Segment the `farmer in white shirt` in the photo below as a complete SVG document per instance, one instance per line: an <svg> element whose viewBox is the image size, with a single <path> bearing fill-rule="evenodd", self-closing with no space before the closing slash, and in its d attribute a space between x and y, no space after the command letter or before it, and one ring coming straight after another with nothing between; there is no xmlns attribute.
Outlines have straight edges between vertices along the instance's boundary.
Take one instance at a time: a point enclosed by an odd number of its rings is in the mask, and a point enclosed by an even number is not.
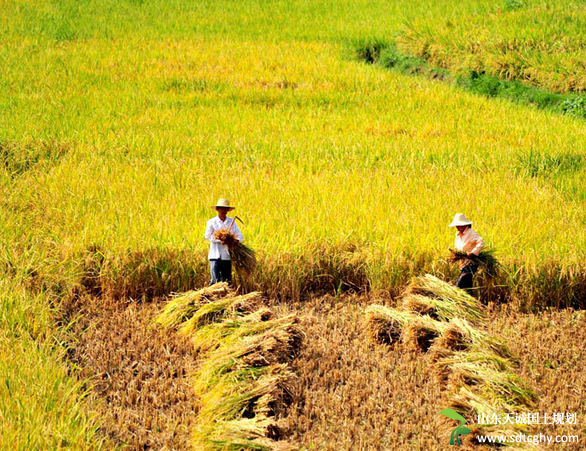
<svg viewBox="0 0 586 451"><path fill-rule="evenodd" d="M227 213L235 209L230 204L228 199L219 199L214 207L217 211L219 215L207 221L205 234L205 238L211 242L208 257L210 266L211 278L210 285L220 282L227 282L231 285L231 274L232 264L231 259L227 245L214 237L214 232L222 228L231 230L236 236L239 242L243 240L243 236L235 222L232 226L234 219L227 217Z"/></svg>
<svg viewBox="0 0 586 451"><path fill-rule="evenodd" d="M484 241L471 227L472 222L468 220L464 214L459 213L455 215L453 220L449 227L457 227L457 231L454 244L455 250L467 253L470 258L474 255L479 255L484 246ZM463 259L458 262L460 266L461 273L456 284L458 287L464 289L471 294L473 285L473 277L477 269L478 265L468 259Z"/></svg>

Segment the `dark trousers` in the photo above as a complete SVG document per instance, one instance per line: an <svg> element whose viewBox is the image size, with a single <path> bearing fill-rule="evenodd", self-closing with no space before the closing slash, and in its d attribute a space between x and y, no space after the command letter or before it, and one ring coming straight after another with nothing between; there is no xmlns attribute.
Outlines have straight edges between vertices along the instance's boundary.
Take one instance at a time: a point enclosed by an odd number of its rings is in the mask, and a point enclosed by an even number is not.
<svg viewBox="0 0 586 451"><path fill-rule="evenodd" d="M211 276L211 280L210 285L220 282L226 282L231 286L232 280L231 274L232 264L231 260L212 259L209 260Z"/></svg>
<svg viewBox="0 0 586 451"><path fill-rule="evenodd" d="M478 266L473 263L470 263L463 268L462 267L461 273L456 284L456 286L467 291L470 294L474 294L472 289L473 285L473 278Z"/></svg>

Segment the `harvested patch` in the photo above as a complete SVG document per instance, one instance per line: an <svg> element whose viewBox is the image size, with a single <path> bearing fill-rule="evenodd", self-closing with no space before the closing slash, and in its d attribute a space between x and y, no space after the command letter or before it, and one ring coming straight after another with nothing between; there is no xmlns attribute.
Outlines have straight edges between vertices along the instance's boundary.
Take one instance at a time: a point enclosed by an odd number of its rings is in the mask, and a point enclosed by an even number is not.
<svg viewBox="0 0 586 451"><path fill-rule="evenodd" d="M302 328L308 337L292 365L292 369L298 376L293 391L301 393L290 409L287 421L293 430L292 441L301 445L300 449L317 449L325 451L388 450L444 450L449 436L449 428L440 429L434 414L442 409L441 387L430 379L428 371L429 362L416 353L407 353L399 346L381 346L366 339L362 315L367 299L353 296L339 298L329 296L310 300L296 306L304 312L300 319Z"/></svg>
<svg viewBox="0 0 586 451"><path fill-rule="evenodd" d="M238 296L235 292L227 291L227 284L217 284L208 288L180 296L170 301L158 318L159 322L171 327L178 327L181 335L190 337L196 349L205 352L199 365L193 376L193 389L201 406L192 438L195 449L207 451L236 450L285 450L293 447L284 438L289 434L282 421L295 395L289 390L296 375L289 370L289 363L299 348L302 337L295 314L275 318L272 310L262 305L260 293L255 292ZM217 296L211 302L206 293L211 291Z"/></svg>
<svg viewBox="0 0 586 451"><path fill-rule="evenodd" d="M151 321L159 306L155 304L141 304L86 297L78 300L79 320L72 323L71 334L75 339L71 344L70 358L80 378L90 378L93 384L89 393L102 424L101 429L115 444L126 444L136 450L189 449L190 431L196 416L196 406L188 376L195 368L194 352L190 342L186 339L166 332Z"/></svg>
<svg viewBox="0 0 586 451"><path fill-rule="evenodd" d="M563 424L541 424L533 426L532 434L574 435L580 437L578 442L559 445L565 451L580 451L584 449L583 420L586 414L586 405L583 400L586 389L586 380L582 363L586 357L586 349L583 345L586 341L586 312L582 311L565 310L544 312L537 315L514 312L501 312L490 325L490 331L507 337L507 343L518 358L517 372L522 378L530 383L537 393L536 404L530 411L552 414L562 412L567 414Z"/></svg>

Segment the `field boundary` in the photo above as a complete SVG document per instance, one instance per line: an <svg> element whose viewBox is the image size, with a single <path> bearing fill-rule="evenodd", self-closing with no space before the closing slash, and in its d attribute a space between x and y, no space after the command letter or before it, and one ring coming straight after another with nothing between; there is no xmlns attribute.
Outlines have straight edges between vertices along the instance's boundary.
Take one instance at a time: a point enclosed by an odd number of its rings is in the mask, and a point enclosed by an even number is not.
<svg viewBox="0 0 586 451"><path fill-rule="evenodd" d="M354 41L352 48L354 55L358 60L406 75L423 77L432 80L440 81L458 87L464 91L485 97L505 99L511 102L581 119L586 119L586 97L575 93L558 93L525 84L517 80L508 80L500 78L482 71L470 70L463 74L455 74L448 69L434 65L424 58L403 53L398 50L396 43L376 38Z"/></svg>

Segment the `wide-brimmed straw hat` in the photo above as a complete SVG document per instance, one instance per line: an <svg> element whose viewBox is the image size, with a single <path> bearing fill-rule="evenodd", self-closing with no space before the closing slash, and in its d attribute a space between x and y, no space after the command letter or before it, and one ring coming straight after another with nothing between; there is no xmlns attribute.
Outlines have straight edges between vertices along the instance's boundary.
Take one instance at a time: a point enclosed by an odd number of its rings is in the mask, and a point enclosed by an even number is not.
<svg viewBox="0 0 586 451"><path fill-rule="evenodd" d="M228 199L225 199L221 198L220 200L219 198L216 204L217 205L212 206L212 208L217 208L219 207L224 208L228 208L230 212L231 211L235 209L235 207L230 206L230 203Z"/></svg>
<svg viewBox="0 0 586 451"><path fill-rule="evenodd" d="M454 218L452 222L448 227L467 226L471 225L472 223L473 222L469 221L463 213L457 213L454 217Z"/></svg>

